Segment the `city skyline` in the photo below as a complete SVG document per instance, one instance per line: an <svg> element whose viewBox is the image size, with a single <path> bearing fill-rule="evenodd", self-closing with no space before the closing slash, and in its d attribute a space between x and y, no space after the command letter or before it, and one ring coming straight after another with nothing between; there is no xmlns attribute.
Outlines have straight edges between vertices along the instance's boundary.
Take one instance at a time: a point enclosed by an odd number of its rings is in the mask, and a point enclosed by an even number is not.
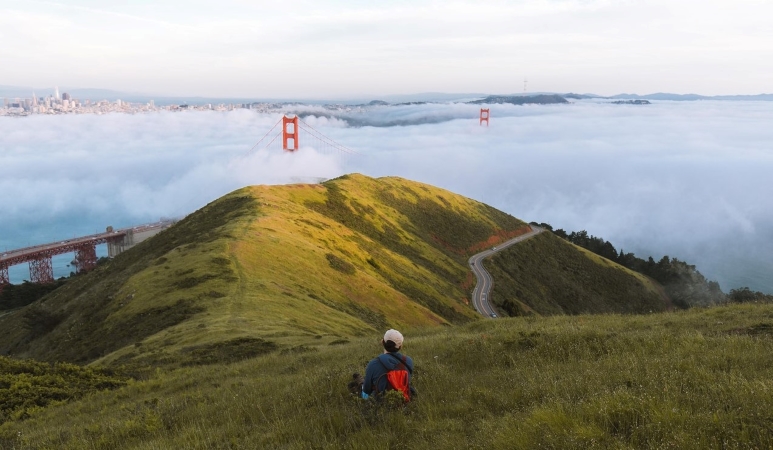
<svg viewBox="0 0 773 450"><path fill-rule="evenodd" d="M271 98L341 98L440 92L520 93L527 78L529 91L571 92L600 94L671 92L709 95L758 94L772 91L768 75L773 69L773 32L766 21L773 11L773 5L755 0L732 2L567 0L475 3L471 2L399 1L378 5L341 1L280 3L224 1L212 6L204 2L135 2L119 5L87 0L61 2L0 0L0 39L13 44L0 49L1 84L19 86L72 86L140 92L148 95Z"/></svg>

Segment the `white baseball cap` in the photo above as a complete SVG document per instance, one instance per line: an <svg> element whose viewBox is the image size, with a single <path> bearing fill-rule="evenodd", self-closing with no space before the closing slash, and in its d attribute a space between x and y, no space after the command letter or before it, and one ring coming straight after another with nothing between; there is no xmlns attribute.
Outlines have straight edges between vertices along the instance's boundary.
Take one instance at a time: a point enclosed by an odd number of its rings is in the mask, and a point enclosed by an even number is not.
<svg viewBox="0 0 773 450"><path fill-rule="evenodd" d="M401 348L404 340L403 335L398 331L394 329L389 329L384 336L384 342L390 341L394 342L397 348Z"/></svg>

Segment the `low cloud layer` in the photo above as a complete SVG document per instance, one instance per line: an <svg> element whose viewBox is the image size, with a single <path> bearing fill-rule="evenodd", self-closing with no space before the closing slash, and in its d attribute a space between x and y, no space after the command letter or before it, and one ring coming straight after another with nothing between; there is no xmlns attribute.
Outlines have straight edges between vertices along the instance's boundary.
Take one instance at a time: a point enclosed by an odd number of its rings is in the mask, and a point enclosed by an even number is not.
<svg viewBox="0 0 773 450"><path fill-rule="evenodd" d="M771 172L773 157L768 143L773 142L773 102L665 102L644 106L618 105L588 101L565 105L539 106L492 105L490 127L478 126L478 106L437 104L376 107L363 113L319 111L303 121L360 155L345 158L301 132L301 151L290 154L273 149L251 148L281 116L250 112L34 117L0 120L0 190L0 246L9 248L90 233L107 225L124 226L184 215L226 193L245 185L301 182L353 172L374 176L395 175L432 184L483 201L525 220L545 221L569 231L584 229L638 255L660 257L664 254L686 260L727 289L745 286L773 293L773 208Z"/></svg>

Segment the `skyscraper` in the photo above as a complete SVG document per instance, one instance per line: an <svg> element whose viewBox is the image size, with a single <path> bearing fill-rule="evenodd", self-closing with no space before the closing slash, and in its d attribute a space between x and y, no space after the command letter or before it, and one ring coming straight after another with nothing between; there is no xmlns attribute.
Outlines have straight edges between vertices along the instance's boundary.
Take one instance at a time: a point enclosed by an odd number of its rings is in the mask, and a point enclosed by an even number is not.
<svg viewBox="0 0 773 450"><path fill-rule="evenodd" d="M54 96L57 100L61 100L60 94L59 91L58 86L55 87L55 92Z"/></svg>

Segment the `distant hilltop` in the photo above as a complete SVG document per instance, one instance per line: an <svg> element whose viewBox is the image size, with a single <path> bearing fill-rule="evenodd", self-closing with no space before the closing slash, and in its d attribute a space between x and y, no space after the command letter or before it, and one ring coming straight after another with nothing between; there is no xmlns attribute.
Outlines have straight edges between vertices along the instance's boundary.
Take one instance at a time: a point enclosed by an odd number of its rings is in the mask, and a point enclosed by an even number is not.
<svg viewBox="0 0 773 450"><path fill-rule="evenodd" d="M467 102L473 104L502 104L507 103L516 105L533 104L551 104L570 103L563 97L556 94L539 94L529 96L525 95L509 96L489 96L482 99Z"/></svg>
<svg viewBox="0 0 773 450"><path fill-rule="evenodd" d="M619 104L640 105L648 105L652 103L648 100L638 99L633 100L629 99L627 100L617 100L610 102L613 104Z"/></svg>
<svg viewBox="0 0 773 450"><path fill-rule="evenodd" d="M580 94L570 93L564 95L564 97L574 99L611 99L650 100L683 101L713 100L736 101L773 101L773 94L735 95L706 96L695 94L654 93L645 95L631 94L619 94L611 96L602 96L594 94Z"/></svg>

